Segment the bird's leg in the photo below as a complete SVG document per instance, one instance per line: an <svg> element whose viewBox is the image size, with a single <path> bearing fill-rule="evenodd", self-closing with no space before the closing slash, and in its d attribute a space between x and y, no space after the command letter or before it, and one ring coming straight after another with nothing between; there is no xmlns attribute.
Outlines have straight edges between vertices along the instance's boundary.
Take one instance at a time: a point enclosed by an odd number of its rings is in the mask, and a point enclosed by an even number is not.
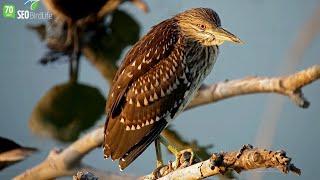
<svg viewBox="0 0 320 180"><path fill-rule="evenodd" d="M155 141L156 157L157 157L156 168L153 172L154 177L160 177L159 175L161 168L165 166L163 163L162 155L161 150L161 146L159 138L158 137Z"/></svg>
<svg viewBox="0 0 320 180"><path fill-rule="evenodd" d="M159 139L156 139L155 142L156 155L157 159L156 166L158 168L163 166L163 162L161 149L161 145Z"/></svg>
<svg viewBox="0 0 320 180"><path fill-rule="evenodd" d="M184 149L183 150L179 149L171 143L165 138L161 135L160 134L159 138L158 138L161 143L166 146L171 153L173 153L176 158L175 162L173 164L173 168L175 169L181 166L180 159L182 155L183 157L186 153L190 154L190 157L183 158L185 159L189 159L189 165L193 164L193 163L196 157L198 159L200 158L193 152L192 148Z"/></svg>

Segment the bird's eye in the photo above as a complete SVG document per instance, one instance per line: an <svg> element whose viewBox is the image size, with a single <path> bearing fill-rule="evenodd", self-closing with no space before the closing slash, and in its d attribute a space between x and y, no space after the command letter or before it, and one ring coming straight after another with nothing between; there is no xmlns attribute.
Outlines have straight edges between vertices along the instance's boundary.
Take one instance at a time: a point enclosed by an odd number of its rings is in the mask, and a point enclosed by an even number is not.
<svg viewBox="0 0 320 180"><path fill-rule="evenodd" d="M198 24L197 26L202 30L205 30L206 29L206 25L202 24Z"/></svg>

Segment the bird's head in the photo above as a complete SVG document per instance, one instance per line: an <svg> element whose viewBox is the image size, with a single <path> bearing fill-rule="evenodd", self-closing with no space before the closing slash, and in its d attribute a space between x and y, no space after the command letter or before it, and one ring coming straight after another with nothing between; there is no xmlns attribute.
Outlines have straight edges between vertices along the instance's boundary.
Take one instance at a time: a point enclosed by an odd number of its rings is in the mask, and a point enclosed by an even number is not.
<svg viewBox="0 0 320 180"><path fill-rule="evenodd" d="M183 12L179 14L175 17L178 21L179 26L182 34L187 37L187 38L198 42L205 46L221 45L225 41L229 41L235 43L244 43L240 39L231 33L221 27L221 23L220 19L218 15L214 10L207 8L195 8Z"/></svg>

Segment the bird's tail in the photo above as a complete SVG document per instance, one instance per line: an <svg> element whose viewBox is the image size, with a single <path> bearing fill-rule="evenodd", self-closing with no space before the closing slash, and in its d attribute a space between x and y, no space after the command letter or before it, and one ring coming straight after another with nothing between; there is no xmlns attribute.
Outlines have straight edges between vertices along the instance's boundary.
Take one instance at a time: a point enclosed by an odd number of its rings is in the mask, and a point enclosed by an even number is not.
<svg viewBox="0 0 320 180"><path fill-rule="evenodd" d="M161 132L166 126L167 122L163 119L160 120L151 125L142 128L138 130L126 130L126 125L120 122L120 120L116 118L115 119L109 118L106 123L105 127L104 144L104 149L105 159L110 157L114 160L119 158L119 167L121 170L125 168L133 162L152 142L158 137Z"/></svg>
<svg viewBox="0 0 320 180"><path fill-rule="evenodd" d="M162 131L166 126L167 125L167 121L163 119L162 120L161 119L157 125L156 123L154 129L137 144L132 147L124 156L123 155L120 161L119 160L119 165L120 169L124 169L125 168L133 162L149 145L159 136Z"/></svg>

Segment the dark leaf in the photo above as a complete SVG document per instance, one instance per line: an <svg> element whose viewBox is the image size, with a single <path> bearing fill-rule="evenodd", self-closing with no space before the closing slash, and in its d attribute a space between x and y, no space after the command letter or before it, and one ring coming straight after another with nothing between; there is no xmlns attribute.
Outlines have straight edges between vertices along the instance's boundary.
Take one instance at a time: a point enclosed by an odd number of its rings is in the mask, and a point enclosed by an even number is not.
<svg viewBox="0 0 320 180"><path fill-rule="evenodd" d="M61 141L71 141L76 140L81 132L93 126L94 124L104 113L105 99L98 89L85 85L69 82L64 84L58 85L49 90L40 100L33 110L29 123L29 125L33 132L38 134L55 138Z"/></svg>

